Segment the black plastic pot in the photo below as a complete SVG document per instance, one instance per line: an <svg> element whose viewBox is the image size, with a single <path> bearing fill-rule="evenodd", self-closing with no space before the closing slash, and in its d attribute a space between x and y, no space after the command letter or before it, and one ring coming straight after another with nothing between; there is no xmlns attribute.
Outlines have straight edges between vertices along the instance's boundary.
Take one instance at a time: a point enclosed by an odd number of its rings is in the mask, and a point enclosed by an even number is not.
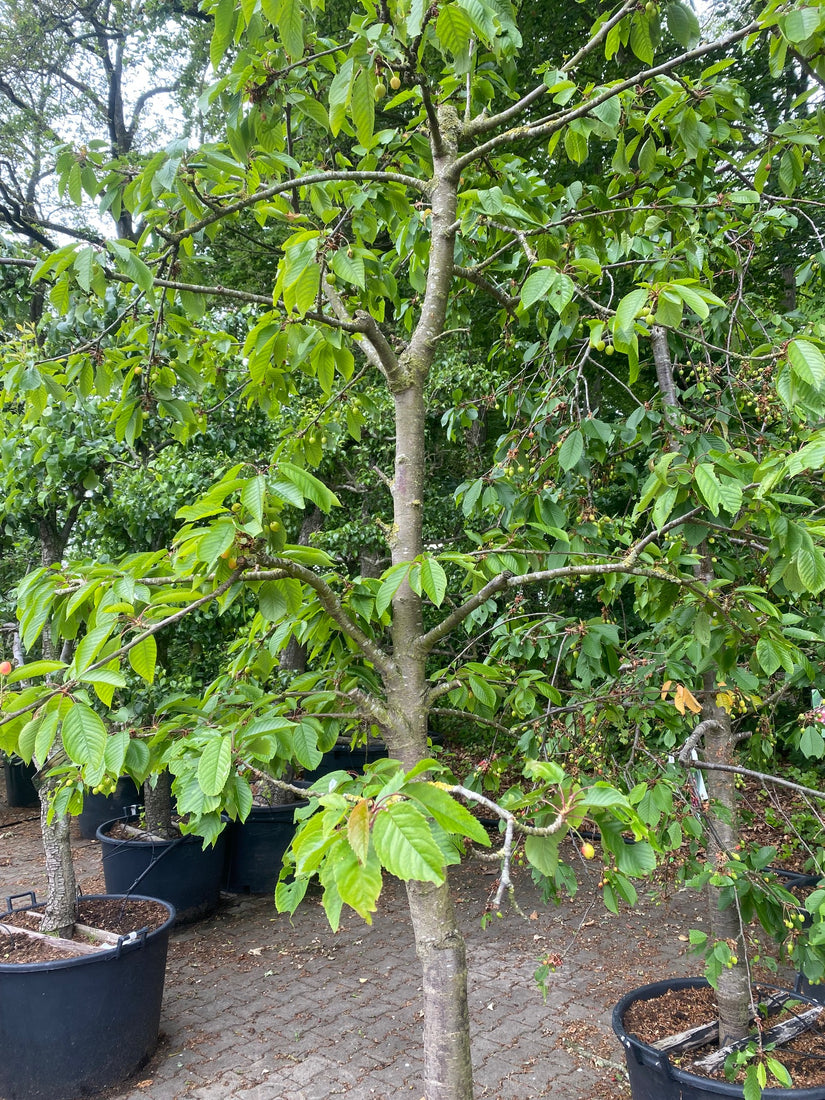
<svg viewBox="0 0 825 1100"><path fill-rule="evenodd" d="M151 932L144 929L95 954L42 963L0 964L0 1095L5 1100L69 1100L91 1096L120 1083L147 1061L157 1043L169 933L174 921L174 908L160 901L169 913L164 925ZM35 903L33 893L28 904L17 908L31 908ZM13 899L7 899L7 911L11 910Z"/></svg>
<svg viewBox="0 0 825 1100"><path fill-rule="evenodd" d="M27 807L37 805L39 801L38 794L32 780L37 768L33 763L27 764L18 758L4 758L4 766L7 800L8 807Z"/></svg>
<svg viewBox="0 0 825 1100"><path fill-rule="evenodd" d="M235 822L231 832L226 888L229 892L253 894L262 893L273 893L280 873L284 854L295 834L294 813L296 808L307 805L306 800L268 807L253 807L245 822Z"/></svg>
<svg viewBox="0 0 825 1100"><path fill-rule="evenodd" d="M707 1100L713 1096L743 1099L745 1090L742 1085L702 1077L673 1066L668 1057L625 1031L623 1019L630 1006L638 1001L654 999L674 990L693 988L707 988L709 983L704 978L667 979L641 987L625 995L614 1008L612 1019L613 1030L625 1049L625 1055L633 1100ZM761 1092L764 1100L825 1100L825 1086L812 1088L766 1088Z"/></svg>
<svg viewBox="0 0 825 1100"><path fill-rule="evenodd" d="M106 887L108 892L120 894L144 893L167 901L176 909L177 923L186 923L200 918L217 907L224 876L227 853L227 839L225 829L219 836L214 846L203 848L202 838L190 835L167 841L155 841L136 839L121 840L110 837L107 830L119 823L135 824L136 818L122 818L103 823L97 830L96 837L100 841Z"/></svg>
<svg viewBox="0 0 825 1100"><path fill-rule="evenodd" d="M84 795L83 811L76 817L81 836L86 839L94 839L100 825L117 817L137 812L131 808L143 804L143 793L129 777L122 777L117 783L114 792L108 795L88 793Z"/></svg>
<svg viewBox="0 0 825 1100"><path fill-rule="evenodd" d="M306 782L313 783L318 779L339 770L358 772L363 772L365 766L389 755L387 747L383 741L372 739L362 746L351 747L349 742L339 742L329 752L325 753L320 764L310 772L305 772L303 777Z"/></svg>

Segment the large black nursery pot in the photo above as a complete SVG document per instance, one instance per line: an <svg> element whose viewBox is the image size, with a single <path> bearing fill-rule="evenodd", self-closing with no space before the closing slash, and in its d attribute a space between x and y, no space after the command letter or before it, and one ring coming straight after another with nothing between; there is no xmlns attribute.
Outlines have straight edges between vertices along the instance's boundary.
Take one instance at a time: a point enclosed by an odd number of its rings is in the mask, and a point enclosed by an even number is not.
<svg viewBox="0 0 825 1100"><path fill-rule="evenodd" d="M33 782L33 777L36 771L36 766L32 763L28 764L16 757L12 758L3 757L7 802L8 807L27 807L37 805L39 801L38 794Z"/></svg>
<svg viewBox="0 0 825 1100"><path fill-rule="evenodd" d="M363 745L352 747L349 741L340 741L329 751L325 753L319 765L310 772L305 772L303 777L305 781L311 784L320 778L339 770L358 772L363 772L365 766L388 756L387 744L380 740L372 738Z"/></svg>
<svg viewBox="0 0 825 1100"><path fill-rule="evenodd" d="M130 777L120 777L113 792L109 795L89 793L84 794L83 810L76 818L81 836L86 839L94 839L100 825L114 818L137 813L137 807L143 804L143 793Z"/></svg>
<svg viewBox="0 0 825 1100"><path fill-rule="evenodd" d="M284 855L295 833L294 815L296 808L308 805L306 800L270 806L254 806L244 822L236 822L231 831L226 889L233 893L273 893L280 873Z"/></svg>
<svg viewBox="0 0 825 1100"><path fill-rule="evenodd" d="M218 837L215 845L203 848L203 838L192 835L183 836L170 840L118 839L108 835L110 829L118 823L136 824L138 818L128 817L105 822L97 830L96 836L100 843L107 892L123 894L142 893L165 900L175 907L178 924L200 919L217 907L224 878L227 853L226 829Z"/></svg>
<svg viewBox="0 0 825 1100"><path fill-rule="evenodd" d="M674 990L690 988L707 988L709 984L704 978L696 978L668 979L641 987L625 995L614 1008L612 1019L613 1029L625 1049L625 1055L633 1100L709 1100L713 1097L744 1098L744 1086L726 1081L709 1079L675 1067L666 1055L626 1032L623 1018L631 1006L638 1001L654 999ZM825 1100L825 1086L810 1088L767 1088L762 1090L762 1100Z"/></svg>
<svg viewBox="0 0 825 1100"><path fill-rule="evenodd" d="M136 901L156 901L168 914L162 926L150 932L145 928L119 938L117 944L93 954L40 963L0 964L0 1094L3 1100L71 1100L93 1096L120 1083L146 1063L157 1043L169 934L174 921L174 908L161 900L135 896ZM36 906L34 894L29 894L27 904L16 907L24 910ZM19 898L7 900L7 913Z"/></svg>

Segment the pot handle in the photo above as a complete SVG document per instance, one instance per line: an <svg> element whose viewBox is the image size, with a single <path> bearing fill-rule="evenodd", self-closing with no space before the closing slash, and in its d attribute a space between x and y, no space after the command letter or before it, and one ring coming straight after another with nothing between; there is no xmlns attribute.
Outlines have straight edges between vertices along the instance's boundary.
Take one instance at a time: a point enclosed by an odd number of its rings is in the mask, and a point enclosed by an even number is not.
<svg viewBox="0 0 825 1100"><path fill-rule="evenodd" d="M134 944L138 944L142 946L145 944L148 932L148 926L143 927L124 936L119 936L115 949L115 958L120 957L122 947Z"/></svg>
<svg viewBox="0 0 825 1100"><path fill-rule="evenodd" d="M13 904L16 900L23 899L28 899L28 904L18 908L23 909L32 907L37 904L35 894L32 890L28 892L12 895L6 897L6 912L11 913L16 911Z"/></svg>
<svg viewBox="0 0 825 1100"><path fill-rule="evenodd" d="M672 1080L672 1065L667 1055L647 1046L642 1047L637 1043L630 1040L627 1036L623 1034L621 1041L628 1053L632 1055L637 1064L644 1067L658 1070L666 1080Z"/></svg>

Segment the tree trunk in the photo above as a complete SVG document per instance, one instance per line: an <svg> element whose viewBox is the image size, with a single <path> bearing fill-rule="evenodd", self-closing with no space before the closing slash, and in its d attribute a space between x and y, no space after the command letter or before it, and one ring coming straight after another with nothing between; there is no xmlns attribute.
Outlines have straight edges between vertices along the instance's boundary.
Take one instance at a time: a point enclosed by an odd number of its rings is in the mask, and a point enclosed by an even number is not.
<svg viewBox="0 0 825 1100"><path fill-rule="evenodd" d="M70 935L75 920L77 889L71 850L68 815L56 816L49 822L51 799L57 783L56 779L46 779L40 786L38 791L41 807L41 830L44 848L47 879L47 900L43 918L42 930L66 938Z"/></svg>
<svg viewBox="0 0 825 1100"><path fill-rule="evenodd" d="M716 996L719 1015L719 1046L747 1036L751 1014L751 996L745 944L738 909L734 903L723 910L719 909L720 889L707 885L712 941L727 941L738 962L732 967L723 970L719 978ZM724 865L738 846L735 781L732 773L712 770L704 774L709 797L706 825L708 862L713 866ZM729 715L716 703L716 665L703 673L703 702L701 720L715 720L704 737L705 760L732 764L734 746ZM659 385L668 424L674 427L678 424L679 401L675 384L666 330L655 324L650 334ZM708 586L714 577L712 558L704 547L701 561L695 568L696 576Z"/></svg>
<svg viewBox="0 0 825 1100"><path fill-rule="evenodd" d="M173 840L178 834L172 823L172 812L171 775L167 770L159 774L154 786L147 780L144 784L145 818L147 831L158 836Z"/></svg>
<svg viewBox="0 0 825 1100"><path fill-rule="evenodd" d="M406 887L417 950L423 973L425 1076L427 1100L473 1100L465 941L457 925L448 882L440 886L429 883L409 882Z"/></svg>
<svg viewBox="0 0 825 1100"><path fill-rule="evenodd" d="M389 380L395 407L395 466L392 488L394 522L390 542L393 565L410 562L423 553L423 519L426 463L424 386L434 359L436 342L444 330L448 293L453 275L458 179L455 164L460 125L452 107L442 107L438 113L438 125L431 134L434 168L432 232L426 289L421 313L408 347ZM455 916L447 880L440 886L412 881L407 888L410 915L423 974L425 1100L473 1100L465 944ZM389 721L385 734L390 756L401 760L407 770L427 755L428 696L426 657L418 642L423 633L422 599L404 582L393 597L392 668L384 675Z"/></svg>
<svg viewBox="0 0 825 1100"><path fill-rule="evenodd" d="M42 928L65 938L70 934L76 915L77 888L71 851L70 822L68 815L49 817L53 798L58 782L55 778L47 778L39 785L38 792L41 808L41 830L44 848L47 883L47 898ZM47 567L61 562L70 533L78 514L78 507L72 507L63 525L59 527L55 508L41 519L39 525L42 564ZM41 636L41 651L43 659L54 659L57 655L47 622ZM49 758L63 752L59 733ZM47 768L49 761L36 761L41 768Z"/></svg>
<svg viewBox="0 0 825 1100"><path fill-rule="evenodd" d="M751 1004L749 974L746 962L746 948L738 909L735 903L719 909L720 889L708 885L711 935L712 941L727 941L738 962L729 969L723 969L718 980L717 1001L719 1012L719 1042L722 1046L748 1035ZM723 866L738 847L738 830L734 773L713 770L704 773L709 799L707 815L707 850L709 863L714 867ZM701 720L711 719L716 720L704 738L704 758L709 762L729 764L733 762L733 742L729 715L715 703L716 684L713 670L704 674L704 698Z"/></svg>

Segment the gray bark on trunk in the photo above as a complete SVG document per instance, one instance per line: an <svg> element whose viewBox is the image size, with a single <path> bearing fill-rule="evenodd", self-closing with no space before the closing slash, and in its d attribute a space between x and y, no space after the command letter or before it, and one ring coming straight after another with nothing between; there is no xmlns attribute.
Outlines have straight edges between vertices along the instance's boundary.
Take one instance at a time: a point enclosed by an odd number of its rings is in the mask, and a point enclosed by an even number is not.
<svg viewBox="0 0 825 1100"><path fill-rule="evenodd" d="M170 839L175 838L178 834L172 823L172 797L171 788L172 778L169 772L163 772L158 775L154 786L147 780L144 785L145 820L147 831L156 835Z"/></svg>
<svg viewBox="0 0 825 1100"><path fill-rule="evenodd" d="M44 848L47 880L47 900L43 918L42 931L53 933L62 937L69 937L75 920L77 889L69 835L70 819L65 815L48 820L52 796L56 783L55 779L46 779L38 790L41 807L41 830Z"/></svg>
<svg viewBox="0 0 825 1100"><path fill-rule="evenodd" d="M393 564L412 561L424 552L422 532L426 470L424 385L433 363L437 341L444 329L449 289L453 274L458 177L455 165L460 126L455 110L446 106L438 112L438 124L431 133L434 167L434 184L432 194L433 226L426 288L421 313L407 349L397 362L385 350L382 365L395 401L395 466L392 489L394 523L389 541ZM407 887L410 914L423 975L425 1100L473 1100L465 944L456 920L448 883L441 884L410 882ZM384 676L388 719L385 735L390 756L401 760L407 770L427 755L428 706L426 655L419 642L423 634L422 599L404 582L393 597L392 662Z"/></svg>
<svg viewBox="0 0 825 1100"><path fill-rule="evenodd" d="M472 1100L473 1095L468 1002L466 994L467 968L465 943L457 924L448 883L438 886L428 883L410 882L406 887L415 936L417 954L422 966L425 1013L424 1036L426 1100Z"/></svg>
<svg viewBox="0 0 825 1100"><path fill-rule="evenodd" d="M719 1012L719 1042L724 1045L745 1037L748 1033L751 1014L751 997L745 945L739 912L735 904L719 909L721 889L708 885L711 937L715 941L727 941L738 962L729 969L723 969L718 980L717 1001ZM707 847L708 859L712 867L723 867L739 844L735 782L733 773L710 770L705 773L709 802L707 817ZM732 763L734 746L729 715L715 703L715 677L712 671L704 675L705 696L701 719L714 719L704 737L703 759L715 763Z"/></svg>

